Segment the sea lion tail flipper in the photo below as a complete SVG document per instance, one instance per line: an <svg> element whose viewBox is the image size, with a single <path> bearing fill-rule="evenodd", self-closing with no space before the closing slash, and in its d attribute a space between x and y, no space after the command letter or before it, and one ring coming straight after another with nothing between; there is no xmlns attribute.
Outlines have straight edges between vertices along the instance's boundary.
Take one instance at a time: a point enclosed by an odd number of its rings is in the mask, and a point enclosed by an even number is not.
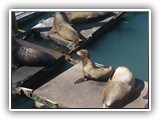
<svg viewBox="0 0 160 120"><path fill-rule="evenodd" d="M86 81L86 79L82 78L78 79L77 82L76 80L74 84L78 84Z"/></svg>

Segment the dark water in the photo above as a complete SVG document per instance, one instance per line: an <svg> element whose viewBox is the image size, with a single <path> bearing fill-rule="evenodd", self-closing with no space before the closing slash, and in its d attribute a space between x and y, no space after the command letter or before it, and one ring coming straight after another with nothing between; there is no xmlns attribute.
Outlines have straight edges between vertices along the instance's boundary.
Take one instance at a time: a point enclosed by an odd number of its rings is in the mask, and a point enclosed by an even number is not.
<svg viewBox="0 0 160 120"><path fill-rule="evenodd" d="M115 29L110 32L99 39L86 49L90 50L89 51L93 60L99 63L106 65L110 65L114 67L115 68L119 66L125 66L129 68L132 71L136 78L143 80L148 81L148 59L149 55L148 51L149 41L149 25L148 16L149 16L147 12L139 12L137 13L129 13L125 15L125 21L122 22L119 27Z"/></svg>

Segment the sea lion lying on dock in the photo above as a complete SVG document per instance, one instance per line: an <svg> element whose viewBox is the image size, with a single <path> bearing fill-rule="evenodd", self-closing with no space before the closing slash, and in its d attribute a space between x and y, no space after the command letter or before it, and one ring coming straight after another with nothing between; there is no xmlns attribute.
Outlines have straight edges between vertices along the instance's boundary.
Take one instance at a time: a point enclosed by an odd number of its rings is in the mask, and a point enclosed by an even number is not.
<svg viewBox="0 0 160 120"><path fill-rule="evenodd" d="M65 13L63 12L56 12L54 18L54 24L53 22L54 26L49 33L52 32L54 33L57 32L57 34L66 40L71 41L75 43L75 46L78 45L79 41L79 36L76 30L71 26L69 21Z"/></svg>
<svg viewBox="0 0 160 120"><path fill-rule="evenodd" d="M113 77L109 80L108 81L105 86L103 90L103 98L102 100L103 108L118 108L118 106L122 104L127 100L133 95L135 88L134 90L135 79L132 73L128 68L121 66L116 69L114 75L113 73Z"/></svg>
<svg viewBox="0 0 160 120"><path fill-rule="evenodd" d="M65 12L67 16L71 23L81 23L90 22L88 21L99 19L107 15L108 15L109 12L86 12L80 11L82 12Z"/></svg>
<svg viewBox="0 0 160 120"><path fill-rule="evenodd" d="M15 40L12 40L12 61L14 65L19 66L46 66L50 67L54 65L56 60L54 57L47 53L42 52L34 49L33 48L29 48L21 45Z"/></svg>
<svg viewBox="0 0 160 120"><path fill-rule="evenodd" d="M87 50L83 49L79 50L81 51L77 51L77 55L81 57L81 59L83 67L83 79L78 80L74 83L76 84L77 83L81 83L79 82L85 81L89 79L94 80L103 81L103 80L107 81L107 78L111 77L114 71L112 68L112 66L104 67L97 67L91 59Z"/></svg>

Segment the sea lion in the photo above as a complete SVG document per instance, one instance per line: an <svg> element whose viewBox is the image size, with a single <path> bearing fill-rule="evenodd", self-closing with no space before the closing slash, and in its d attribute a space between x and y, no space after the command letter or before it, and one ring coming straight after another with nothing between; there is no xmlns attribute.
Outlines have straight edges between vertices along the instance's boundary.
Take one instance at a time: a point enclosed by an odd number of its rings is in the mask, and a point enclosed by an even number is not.
<svg viewBox="0 0 160 120"><path fill-rule="evenodd" d="M65 13L63 12L56 12L54 18L54 27L52 27L51 31L55 33L56 31L57 33L57 34L66 40L71 41L75 43L75 46L78 45L79 41L79 36L75 29L71 26L69 21Z"/></svg>
<svg viewBox="0 0 160 120"><path fill-rule="evenodd" d="M128 68L122 66L118 67L115 71L115 73L114 73L112 78L108 80L108 81L105 86L103 90L103 98L102 100L103 108L117 108L127 100L129 99L127 98L130 98L134 91L135 78L134 77L132 73Z"/></svg>
<svg viewBox="0 0 160 120"><path fill-rule="evenodd" d="M81 79L75 82L76 83L78 83L83 82L81 80L85 81L89 79L101 81L105 80L106 82L107 80L107 78L111 77L114 71L112 68L112 66L104 67L97 67L91 59L87 50L83 49L80 49L82 50L76 52L79 57L80 55L83 67L83 76L82 78L84 79Z"/></svg>
<svg viewBox="0 0 160 120"><path fill-rule="evenodd" d="M12 40L12 64L18 67L19 66L47 66L49 67L54 65L56 60L54 57L47 53L42 52L34 49L33 48L29 48L21 45L15 40Z"/></svg>
<svg viewBox="0 0 160 120"><path fill-rule="evenodd" d="M85 12L81 11L83 12L65 12L68 18L71 23L81 23L90 22L88 21L99 19L106 16L107 15L109 15L107 14L111 12Z"/></svg>

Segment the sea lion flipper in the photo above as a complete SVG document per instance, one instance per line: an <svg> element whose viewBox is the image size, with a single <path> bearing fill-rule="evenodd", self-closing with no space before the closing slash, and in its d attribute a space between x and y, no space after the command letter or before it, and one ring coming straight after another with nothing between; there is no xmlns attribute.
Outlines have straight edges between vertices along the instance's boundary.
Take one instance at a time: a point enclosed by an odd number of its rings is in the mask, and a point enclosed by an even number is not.
<svg viewBox="0 0 160 120"><path fill-rule="evenodd" d="M56 33L56 29L54 28L52 28L49 32L48 30L48 35L51 34Z"/></svg>
<svg viewBox="0 0 160 120"><path fill-rule="evenodd" d="M86 81L86 79L82 78L78 79L77 82L76 80L74 84L76 84L81 83Z"/></svg>
<svg viewBox="0 0 160 120"><path fill-rule="evenodd" d="M71 52L73 52L77 49L78 49L79 46L77 45L75 46L70 50L68 54L69 54L69 55L73 53Z"/></svg>

